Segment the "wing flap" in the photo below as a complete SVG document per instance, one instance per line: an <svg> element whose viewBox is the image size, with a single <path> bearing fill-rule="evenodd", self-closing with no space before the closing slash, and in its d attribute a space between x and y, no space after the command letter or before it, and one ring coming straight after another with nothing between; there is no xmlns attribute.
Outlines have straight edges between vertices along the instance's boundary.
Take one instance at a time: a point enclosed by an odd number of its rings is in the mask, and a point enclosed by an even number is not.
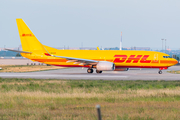
<svg viewBox="0 0 180 120"><path fill-rule="evenodd" d="M50 56L61 58L63 58L69 61L66 62L75 62L77 64L81 64L90 65L94 64L92 65L96 65L99 61L92 60L86 59L76 58L61 56L52 55Z"/></svg>

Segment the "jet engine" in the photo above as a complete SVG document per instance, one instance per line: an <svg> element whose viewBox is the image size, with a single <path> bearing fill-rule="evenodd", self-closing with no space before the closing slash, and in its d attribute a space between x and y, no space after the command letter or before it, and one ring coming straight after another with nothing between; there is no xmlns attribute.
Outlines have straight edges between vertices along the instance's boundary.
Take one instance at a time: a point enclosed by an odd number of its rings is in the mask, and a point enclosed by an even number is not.
<svg viewBox="0 0 180 120"><path fill-rule="evenodd" d="M96 66L96 70L101 71L113 71L115 68L115 64L111 62L103 61L102 61L98 62L98 64Z"/></svg>

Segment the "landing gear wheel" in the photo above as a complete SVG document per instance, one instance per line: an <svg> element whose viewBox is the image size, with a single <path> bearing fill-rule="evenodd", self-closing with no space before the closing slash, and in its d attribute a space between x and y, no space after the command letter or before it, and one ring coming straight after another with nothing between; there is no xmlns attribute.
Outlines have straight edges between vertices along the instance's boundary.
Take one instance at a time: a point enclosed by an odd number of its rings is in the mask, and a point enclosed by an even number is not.
<svg viewBox="0 0 180 120"><path fill-rule="evenodd" d="M157 73L162 74L162 71L161 70Z"/></svg>
<svg viewBox="0 0 180 120"><path fill-rule="evenodd" d="M102 71L96 70L96 73L102 73Z"/></svg>
<svg viewBox="0 0 180 120"><path fill-rule="evenodd" d="M87 70L88 73L93 73L93 69L90 68L88 69Z"/></svg>

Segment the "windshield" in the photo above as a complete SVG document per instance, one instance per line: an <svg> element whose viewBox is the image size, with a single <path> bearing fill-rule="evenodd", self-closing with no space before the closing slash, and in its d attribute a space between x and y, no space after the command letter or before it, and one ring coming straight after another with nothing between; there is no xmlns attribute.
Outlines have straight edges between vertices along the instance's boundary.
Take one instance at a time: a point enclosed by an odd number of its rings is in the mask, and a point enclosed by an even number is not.
<svg viewBox="0 0 180 120"><path fill-rule="evenodd" d="M163 56L163 58L170 58L170 56Z"/></svg>

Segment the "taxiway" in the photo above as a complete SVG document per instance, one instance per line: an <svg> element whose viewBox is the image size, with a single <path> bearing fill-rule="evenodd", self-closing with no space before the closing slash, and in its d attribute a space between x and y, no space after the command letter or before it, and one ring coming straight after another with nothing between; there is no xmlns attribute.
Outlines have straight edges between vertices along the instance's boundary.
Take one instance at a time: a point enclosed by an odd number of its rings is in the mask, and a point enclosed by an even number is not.
<svg viewBox="0 0 180 120"><path fill-rule="evenodd" d="M57 70L41 71L35 72L17 73L0 73L0 77L5 78L27 78L46 79L62 79L81 80L79 79L88 80L180 80L180 74L172 74L167 72L167 71L174 70L180 70L180 66L173 66L168 69L163 71L163 74L158 74L158 69L131 69L128 71L103 71L103 73L99 74L95 73L95 70L94 73L86 73L87 69L75 68L66 68Z"/></svg>

